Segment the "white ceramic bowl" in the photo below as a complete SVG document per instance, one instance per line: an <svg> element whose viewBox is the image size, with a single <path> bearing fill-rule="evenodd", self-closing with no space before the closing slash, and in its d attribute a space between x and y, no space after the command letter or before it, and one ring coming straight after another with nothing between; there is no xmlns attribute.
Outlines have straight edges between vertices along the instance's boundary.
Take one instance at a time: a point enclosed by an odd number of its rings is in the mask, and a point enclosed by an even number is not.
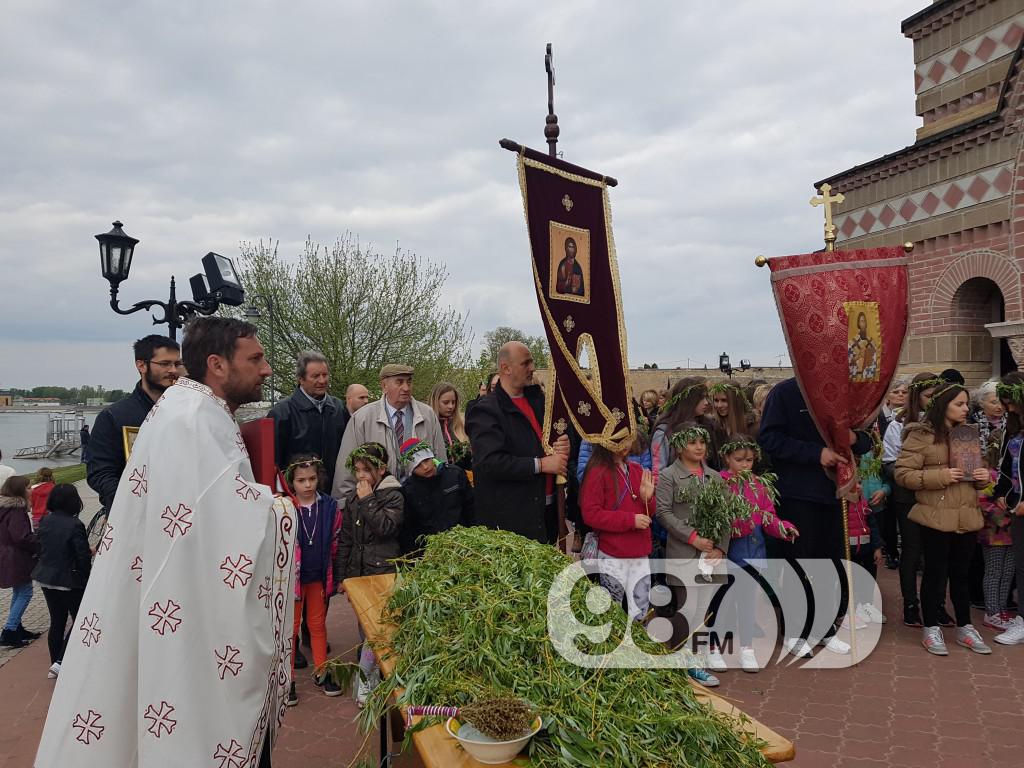
<svg viewBox="0 0 1024 768"><path fill-rule="evenodd" d="M530 733L517 739L502 742L474 740L460 737L459 732L461 725L460 721L455 718L449 718L445 725L446 731L461 744L466 751L475 759L482 764L493 765L505 763L514 759L526 746L530 740L542 728L542 719L538 716L534 722L534 727Z"/></svg>

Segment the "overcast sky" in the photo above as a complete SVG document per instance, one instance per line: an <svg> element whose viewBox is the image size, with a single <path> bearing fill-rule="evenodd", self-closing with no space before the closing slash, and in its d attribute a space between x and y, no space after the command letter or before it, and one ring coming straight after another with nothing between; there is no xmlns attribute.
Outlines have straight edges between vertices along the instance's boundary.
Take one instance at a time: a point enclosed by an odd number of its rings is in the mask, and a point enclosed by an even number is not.
<svg viewBox="0 0 1024 768"><path fill-rule="evenodd" d="M121 302L165 297L172 272L184 290L207 250L237 256L240 241L277 238L284 254L298 253L306 236L328 243L347 230L387 252L399 245L448 265L447 302L468 315L477 340L498 324L541 333L513 155L496 146L502 136L544 149L544 43L554 43L557 77L556 100L564 159L620 179L611 196L631 363L716 365L718 353L774 365L785 348L765 271L752 267L753 256L807 252L821 246L821 211L808 206L813 181L912 143L915 130L912 45L899 31L900 21L928 4L928 0L689 2L351 2L347 1L141 2L6 0L0 34L0 144L3 148L0 178L0 387L95 384L123 388L134 381L130 341L156 329L144 314L121 318L109 310L94 237L118 217L140 242Z"/></svg>

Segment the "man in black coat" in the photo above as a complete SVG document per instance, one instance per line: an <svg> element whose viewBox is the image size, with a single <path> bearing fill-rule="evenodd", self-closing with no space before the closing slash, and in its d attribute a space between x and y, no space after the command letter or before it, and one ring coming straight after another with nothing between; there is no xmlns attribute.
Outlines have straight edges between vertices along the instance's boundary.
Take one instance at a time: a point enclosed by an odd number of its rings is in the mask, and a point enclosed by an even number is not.
<svg viewBox="0 0 1024 768"><path fill-rule="evenodd" d="M466 426L473 452L476 524L511 531L540 542L555 543L558 533L557 510L555 504L555 476L565 475L570 444L565 434L554 443L554 453L546 456L542 444L544 395L540 387L533 383L534 362L527 346L519 342L508 342L498 351L499 383L491 394L482 398L468 414Z"/></svg>
<svg viewBox="0 0 1024 768"><path fill-rule="evenodd" d="M109 510L127 460L125 449L125 428L139 428L155 403L167 388L173 385L184 372L178 343L170 338L154 334L136 341L134 347L135 363L140 379L132 393L125 398L108 406L96 417L88 444L87 483L98 495L102 506Z"/></svg>
<svg viewBox="0 0 1024 768"><path fill-rule="evenodd" d="M815 425L795 377L773 387L765 403L758 439L778 476L776 485L779 495L779 516L793 523L800 533L795 543L766 537L769 557L790 559L831 559L836 566L836 581L842 591L839 607L840 618L845 612L844 546L841 503L836 497L836 484L828 472L847 460L827 447ZM787 641L788 649L798 656L811 655L805 641L813 616L812 606L805 626L798 636L791 632ZM863 455L872 449L872 441L865 432L851 433L851 447L855 456ZM829 643L829 649L839 653L849 653L849 646L833 637L832 630L828 630L823 639ZM808 583L804 589L810 599L813 595ZM814 626L822 625L821 616Z"/></svg>
<svg viewBox="0 0 1024 768"><path fill-rule="evenodd" d="M322 490L329 491L332 486L339 448L350 416L345 404L338 398L328 394L330 383L330 372L326 358L317 351L304 351L298 355L296 363L297 388L290 397L274 405L269 414L275 420L275 457L277 466L283 471L294 455L313 453L322 459L325 480Z"/></svg>

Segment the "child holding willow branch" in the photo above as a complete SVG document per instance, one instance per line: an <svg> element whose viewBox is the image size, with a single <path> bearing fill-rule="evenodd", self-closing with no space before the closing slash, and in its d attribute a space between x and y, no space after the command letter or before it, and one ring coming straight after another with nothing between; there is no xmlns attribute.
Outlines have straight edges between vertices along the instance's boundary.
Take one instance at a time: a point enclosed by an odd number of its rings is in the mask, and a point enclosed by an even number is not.
<svg viewBox="0 0 1024 768"><path fill-rule="evenodd" d="M763 572L767 559L764 534L789 542L793 541L800 535L793 524L778 517L774 506L777 496L774 484L775 476L770 474L759 476L753 473L754 463L760 459L760 448L751 436L734 433L720 451L725 468L720 474L731 492L745 501L748 507L748 514L733 520L728 557L730 562L753 574ZM735 603L739 611L738 626L740 641L740 665L745 672L756 673L760 668L752 646L755 631L756 593L751 589L745 588Z"/></svg>
<svg viewBox="0 0 1024 768"><path fill-rule="evenodd" d="M656 491L656 514L658 522L667 530L666 558L670 563L670 575L676 600L687 620L689 634L702 630L707 623L707 610L714 592L724 577L723 573L713 576L706 569L721 563L728 551L732 519L730 510L725 510L716 516L711 509L712 498L725 499L730 497L722 479L706 462L710 436L707 430L693 422L686 422L671 436L669 443L676 453L676 460L659 474ZM709 687L718 686L719 680L703 668L693 668L688 671L692 678ZM727 667L718 650L711 649L707 661L712 669L723 670Z"/></svg>

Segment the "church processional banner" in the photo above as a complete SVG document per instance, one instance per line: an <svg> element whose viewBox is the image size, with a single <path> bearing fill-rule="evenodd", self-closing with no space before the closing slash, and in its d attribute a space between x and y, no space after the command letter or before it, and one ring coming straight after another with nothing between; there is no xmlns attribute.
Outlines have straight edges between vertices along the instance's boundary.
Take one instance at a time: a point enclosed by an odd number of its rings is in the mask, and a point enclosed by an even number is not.
<svg viewBox="0 0 1024 768"><path fill-rule="evenodd" d="M863 427L875 417L896 371L908 321L908 259L902 246L859 250L826 252L768 259L773 290L795 375L813 420L829 448L850 460L850 465L838 464L836 480L840 495L849 494L856 479L856 466L849 443L849 430Z"/></svg>
<svg viewBox="0 0 1024 768"><path fill-rule="evenodd" d="M632 442L636 427L628 370L627 349L606 179L598 174L524 147L518 152L518 170L528 230L537 297L551 353L543 429L549 445L573 425L582 438L615 450ZM586 349L588 369L581 368L579 360Z"/></svg>

